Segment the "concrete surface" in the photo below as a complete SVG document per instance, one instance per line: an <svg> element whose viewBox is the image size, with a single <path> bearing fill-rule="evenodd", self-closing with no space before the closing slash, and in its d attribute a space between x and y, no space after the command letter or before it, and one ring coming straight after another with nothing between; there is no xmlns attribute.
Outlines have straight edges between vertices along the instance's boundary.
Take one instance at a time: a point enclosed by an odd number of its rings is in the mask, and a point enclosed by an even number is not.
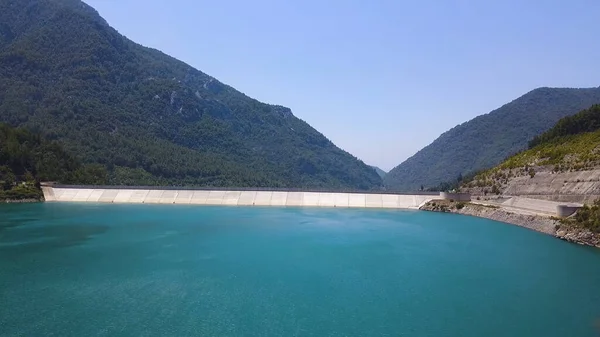
<svg viewBox="0 0 600 337"><path fill-rule="evenodd" d="M103 189L46 186L42 188L46 202L87 202L120 203L180 204L207 205L285 206L308 207L340 207L408 209L417 209L426 202L434 199L436 195L410 195L355 193L261 191L232 191L184 190L138 189L118 188Z"/></svg>
<svg viewBox="0 0 600 337"><path fill-rule="evenodd" d="M564 205L566 203L547 200L527 198L515 196L505 196L505 198L496 200L472 201L472 202L477 204L497 206L511 212L526 215L556 216L561 214L558 213L559 207ZM580 204L569 204L569 206L578 207L583 206Z"/></svg>

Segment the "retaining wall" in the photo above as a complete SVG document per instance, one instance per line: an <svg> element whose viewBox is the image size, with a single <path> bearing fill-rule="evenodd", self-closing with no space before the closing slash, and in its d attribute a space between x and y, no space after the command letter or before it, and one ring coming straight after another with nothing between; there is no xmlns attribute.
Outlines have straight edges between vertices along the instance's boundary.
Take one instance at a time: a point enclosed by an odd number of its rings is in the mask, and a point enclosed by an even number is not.
<svg viewBox="0 0 600 337"><path fill-rule="evenodd" d="M435 195L419 195L355 193L316 192L248 190L237 191L229 190L200 190L150 189L105 188L101 189L90 187L86 188L41 186L47 202L139 203L162 204L222 205L265 206L335 207L411 209L417 209L427 202L435 198Z"/></svg>
<svg viewBox="0 0 600 337"><path fill-rule="evenodd" d="M469 193L456 193L444 192L440 192L440 197L445 200L450 200L467 202L471 201L471 194Z"/></svg>
<svg viewBox="0 0 600 337"><path fill-rule="evenodd" d="M581 207L582 205L575 204L569 205L565 205L559 202L544 200L527 198L519 197L513 197L501 203L501 205L505 206L514 207L526 210L530 210L539 213L543 213L551 215L559 214L559 206L564 206Z"/></svg>
<svg viewBox="0 0 600 337"><path fill-rule="evenodd" d="M560 217L568 217L572 215L578 211L582 206L566 205L558 205L557 208L557 215Z"/></svg>

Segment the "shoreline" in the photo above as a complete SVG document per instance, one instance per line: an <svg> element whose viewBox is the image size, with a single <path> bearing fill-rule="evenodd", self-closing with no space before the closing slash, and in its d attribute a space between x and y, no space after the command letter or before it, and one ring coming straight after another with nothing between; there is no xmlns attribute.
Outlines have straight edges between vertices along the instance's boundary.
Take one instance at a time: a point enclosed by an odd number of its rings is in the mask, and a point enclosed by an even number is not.
<svg viewBox="0 0 600 337"><path fill-rule="evenodd" d="M10 199L0 200L0 203L9 204L28 203L35 203L44 202L44 200L42 198L38 199L28 198L30 199Z"/></svg>
<svg viewBox="0 0 600 337"><path fill-rule="evenodd" d="M452 213L471 216L488 219L514 225L552 236L565 241L593 247L600 248L600 234L592 232L586 229L562 225L558 218L546 216L521 214L509 211L500 207L494 206L490 206L468 203L453 203L441 200L433 200L420 207L420 210L426 211Z"/></svg>
<svg viewBox="0 0 600 337"><path fill-rule="evenodd" d="M558 218L537 214L524 214L519 211L515 212L502 207L503 206L477 204L466 202L458 202L435 199L424 200L420 205L414 204L409 207L398 207L401 195L389 196L394 197L393 207L384 204L384 195L380 195L377 204L367 205L366 195L363 195L365 199L359 207L380 209L385 208L398 208L450 213L479 217L514 225L550 235L562 240L574 243L600 248L600 233L594 233L587 229L565 225ZM205 201L200 203L191 202L193 191L184 191L186 204L223 205L256 205L253 199L253 203L227 202L226 191L197 191L199 192L224 194L212 202L208 202L209 195L205 196ZM292 205L279 199L277 203L265 203L261 206L338 206L334 200L325 200L332 205L323 205L319 197L310 204L296 203ZM33 203L48 201L46 197L40 198L16 199L0 200L0 204ZM57 201L53 188L43 187L44 196L51 195L50 201ZM177 194L168 196L168 203L177 204ZM117 193L111 193L110 203L114 203ZM167 203L157 198L152 203ZM352 208L347 199L346 204L338 205ZM331 193L326 193L328 199L333 199ZM163 193L182 192L164 190ZM231 192L240 194L236 199L241 197L241 191ZM93 190L89 189L86 194L91 194ZM76 193L68 199L75 199ZM257 191L248 192L256 194L261 193ZM266 192L274 194L283 192ZM129 190L133 195L134 190ZM319 193L307 193L320 195Z"/></svg>

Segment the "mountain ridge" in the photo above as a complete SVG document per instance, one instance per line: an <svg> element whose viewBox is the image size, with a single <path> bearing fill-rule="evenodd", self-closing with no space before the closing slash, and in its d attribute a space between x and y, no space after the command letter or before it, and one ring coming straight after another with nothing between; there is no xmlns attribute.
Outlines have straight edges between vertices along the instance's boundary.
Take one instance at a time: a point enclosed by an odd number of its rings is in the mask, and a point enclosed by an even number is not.
<svg viewBox="0 0 600 337"><path fill-rule="evenodd" d="M600 87L588 88L556 88L542 87L533 90L522 96L486 114L478 116L458 125L443 133L431 143L390 171L384 178L384 183L387 189L402 190L417 190L422 185L430 187L451 181L455 181L458 177L496 165L502 160L526 147L531 138L553 126L560 118L571 115L596 103L600 103Z"/></svg>
<svg viewBox="0 0 600 337"><path fill-rule="evenodd" d="M595 105L574 115L563 118L556 123L554 127L535 137L530 143L528 149L520 152L508 158L498 165L482 172L463 182L459 188L475 195L494 195L498 194L519 195L535 195L542 198L583 203L595 200L600 194L600 185L597 180L600 175L600 105Z"/></svg>
<svg viewBox="0 0 600 337"><path fill-rule="evenodd" d="M319 187L365 189L380 189L382 179L365 163L334 145L330 140L293 114L289 108L259 102L183 62L152 48L142 46L122 36L103 19L96 10L78 0L10 0L0 4L0 89L7 94L0 98L0 121L42 132L47 139L59 141L69 153L74 154L85 163L97 163L106 166L110 173L109 183L116 184L281 187Z"/></svg>
<svg viewBox="0 0 600 337"><path fill-rule="evenodd" d="M383 177L388 173L386 172L382 169L376 166L371 165L371 166L377 173L381 178L385 178Z"/></svg>

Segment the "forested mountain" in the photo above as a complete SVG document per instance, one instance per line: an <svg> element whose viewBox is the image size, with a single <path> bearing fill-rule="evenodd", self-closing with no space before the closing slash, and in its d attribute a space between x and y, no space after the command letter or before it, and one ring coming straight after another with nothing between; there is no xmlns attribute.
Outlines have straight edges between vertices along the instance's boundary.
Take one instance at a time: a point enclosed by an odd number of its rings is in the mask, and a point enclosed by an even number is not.
<svg viewBox="0 0 600 337"><path fill-rule="evenodd" d="M12 128L5 124L0 123L0 201L7 199L41 199L41 192L37 186L40 181L62 181L67 183L102 184L106 182L106 170L100 165L82 165L64 151L58 144L44 140L39 134L32 133L24 129Z"/></svg>
<svg viewBox="0 0 600 337"><path fill-rule="evenodd" d="M372 166L372 168L376 171L378 175L382 178L386 175L386 172L378 167L376 166Z"/></svg>
<svg viewBox="0 0 600 337"><path fill-rule="evenodd" d="M0 120L14 126L23 126L42 133L47 139L59 141L66 151L86 163L98 163L108 168L110 184L227 186L286 187L376 189L381 187L381 179L372 168L340 149L305 122L295 117L288 108L262 103L159 51L143 47L125 38L107 24L95 10L78 0L2 0L0 7Z"/></svg>
<svg viewBox="0 0 600 337"><path fill-rule="evenodd" d="M561 225L576 225L600 233L600 199L596 199L600 191L600 183L597 179L600 166L600 105L595 105L574 115L559 120L554 127L533 139L529 144L529 148L510 157L497 166L479 173L472 179L465 180L460 188L475 195L506 194L511 195L532 194L546 198L558 198L569 195L571 201L584 202L590 204L578 211L576 216L563 220Z"/></svg>
<svg viewBox="0 0 600 337"><path fill-rule="evenodd" d="M417 190L420 186L431 187L446 182L456 181L458 177L483 169L493 167L509 156L527 147L529 141L535 136L549 129L561 118L571 115L600 102L600 88L579 89L563 88L540 88L530 92L498 109L457 126L444 133L432 143L421 150L388 173L384 178L386 189Z"/></svg>
<svg viewBox="0 0 600 337"><path fill-rule="evenodd" d="M482 172L475 176L471 183L483 180L494 174L503 170L521 169L521 171L528 173L530 166L552 166L553 172L576 171L594 169L600 165L600 105L595 105L574 115L563 118L551 129L535 137L529 144L529 148L510 157L494 168Z"/></svg>
<svg viewBox="0 0 600 337"><path fill-rule="evenodd" d="M534 137L529 143L529 149L532 149L539 145L550 145L557 142L562 143L565 138L572 135L576 135L600 130L600 104L597 104L572 116L565 117L561 119L550 129L540 135Z"/></svg>

